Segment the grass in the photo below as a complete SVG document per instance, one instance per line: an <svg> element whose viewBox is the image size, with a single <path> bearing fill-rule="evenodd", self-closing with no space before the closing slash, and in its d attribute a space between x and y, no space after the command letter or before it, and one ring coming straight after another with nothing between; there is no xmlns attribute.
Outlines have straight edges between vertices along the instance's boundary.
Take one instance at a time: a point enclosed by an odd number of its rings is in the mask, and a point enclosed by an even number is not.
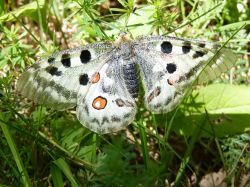
<svg viewBox="0 0 250 187"><path fill-rule="evenodd" d="M209 173L216 173L220 168L227 172L225 177L220 177L229 185L239 186L245 182L250 185L249 179L244 178L250 172L249 141L249 100L249 49L247 49L250 13L243 1L237 0L224 3L210 0L205 3L201 1L157 1L149 2L143 1L138 5L133 1L93 1L89 0L81 1L51 1L37 0L30 3L25 1L0 3L0 78L0 148L0 158L1 162L0 171L0 186L7 186L147 186L168 186L172 183L176 186L186 186L190 184L197 184ZM240 56L234 68L216 81L224 84L216 84L193 91L191 95L184 100L177 110L167 114L154 115L145 109L140 103L136 119L126 130L113 135L106 135L102 136L92 133L78 122L72 110L64 111L56 111L41 106L37 106L23 98L16 91L16 80L25 69L36 61L38 57L47 56L55 51L103 40L113 40L122 31L130 32L135 38L143 32L145 35L156 34L171 34L179 37L198 38L206 40L226 42ZM247 25L234 35L243 24Z"/></svg>

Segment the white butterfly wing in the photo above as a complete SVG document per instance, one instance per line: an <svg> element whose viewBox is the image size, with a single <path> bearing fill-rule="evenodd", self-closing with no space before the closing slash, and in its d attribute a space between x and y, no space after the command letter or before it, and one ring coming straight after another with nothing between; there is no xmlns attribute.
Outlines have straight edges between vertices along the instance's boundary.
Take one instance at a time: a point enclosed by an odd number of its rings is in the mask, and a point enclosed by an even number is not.
<svg viewBox="0 0 250 187"><path fill-rule="evenodd" d="M39 61L30 68L24 73L22 75L18 81L17 88L23 95L37 103L60 110L64 110L76 106L77 100L77 94L80 86L79 81L79 77L83 74L87 74L90 76L103 65L99 63L113 48L113 46L108 43L98 43L96 44L88 45L74 49L66 50L56 53L47 59L43 59Z"/></svg>
<svg viewBox="0 0 250 187"><path fill-rule="evenodd" d="M172 111L180 101L184 94L185 88L195 80L204 67L206 67L199 80L200 82L213 79L231 67L236 58L230 51L223 49L217 53L218 47L213 44L190 40L176 39L178 38L159 36L157 37L152 37L139 39L134 45L134 51L136 60L140 69L141 75L145 89L145 104L148 109L157 113ZM213 60L213 62L208 64L209 60ZM226 64L225 61L229 61Z"/></svg>
<svg viewBox="0 0 250 187"><path fill-rule="evenodd" d="M136 107L135 98L138 93L138 76L136 73L135 63L138 65L145 90L145 104L148 109L157 113L170 111L177 105L184 94L185 90L198 76L200 72L204 69L197 81L202 82L213 79L231 67L236 59L233 53L226 49L218 50L218 46L208 43L190 40L184 40L171 37L161 37L156 37L142 38L133 42L122 37L113 45L109 43L98 43L56 53L49 58L38 62L22 75L17 84L18 90L25 96L40 104L60 110L64 110L71 107L77 106L76 111L79 121L85 126L91 130L100 134L115 132L124 128L134 120L136 112ZM211 59L213 61L208 64Z"/></svg>
<svg viewBox="0 0 250 187"><path fill-rule="evenodd" d="M77 116L80 122L85 126L91 130L100 134L115 132L119 130L123 129L133 121L136 113L136 104L134 99L127 88L123 74L123 65L127 64L127 61L124 61L118 54L118 57L111 56L106 60L102 68L90 79L89 84L85 85L81 85L78 93L77 100ZM112 54L116 55L116 51Z"/></svg>

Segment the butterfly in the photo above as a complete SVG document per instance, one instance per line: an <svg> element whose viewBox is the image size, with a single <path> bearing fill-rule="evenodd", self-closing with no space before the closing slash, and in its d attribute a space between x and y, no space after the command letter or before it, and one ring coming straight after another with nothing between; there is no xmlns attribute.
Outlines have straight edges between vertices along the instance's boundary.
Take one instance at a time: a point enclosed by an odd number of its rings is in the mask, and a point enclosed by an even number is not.
<svg viewBox="0 0 250 187"><path fill-rule="evenodd" d="M115 42L100 42L58 52L47 58L40 60L27 70L20 78L17 84L18 90L26 97L33 100L37 103L60 110L76 107L76 114L78 119L84 126L97 133L102 134L115 132L125 128L128 125L133 122L137 110L136 99L138 96L140 84L142 84L144 91L144 103L147 109L155 113L166 113L172 111L179 103L188 87L197 79L199 83L214 79L227 70L232 67L236 60L234 53L230 49L222 48L216 44L196 40L179 38L167 36L160 36L140 37L133 40L126 34L121 34Z"/></svg>

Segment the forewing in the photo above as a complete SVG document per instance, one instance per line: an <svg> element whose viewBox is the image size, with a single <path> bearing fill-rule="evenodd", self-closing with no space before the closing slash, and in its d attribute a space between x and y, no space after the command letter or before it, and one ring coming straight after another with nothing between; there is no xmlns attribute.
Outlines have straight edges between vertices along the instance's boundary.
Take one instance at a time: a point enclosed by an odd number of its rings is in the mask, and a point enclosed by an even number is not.
<svg viewBox="0 0 250 187"><path fill-rule="evenodd" d="M77 48L62 51L54 54L50 57L45 59L40 60L31 67L24 73L22 75L18 81L17 85L17 89L26 97L33 100L37 103L60 110L62 110L76 106L77 100L77 94L80 86L80 82L79 77L83 75L90 77L103 66L103 61L109 56L113 49L112 45L108 43L98 43L96 44L88 45Z"/></svg>
<svg viewBox="0 0 250 187"><path fill-rule="evenodd" d="M111 57L99 71L93 76L88 85L81 85L78 93L77 100L77 116L80 122L85 126L95 132L102 134L114 132L123 129L133 121L136 113L136 106L134 98L130 94L126 86L123 74L122 67L126 63L118 54L118 57ZM116 52L113 53L116 55Z"/></svg>
<svg viewBox="0 0 250 187"><path fill-rule="evenodd" d="M187 40L170 37L165 37L157 37L141 38L134 43L134 54L140 70L145 89L145 104L149 110L158 113L171 111L179 103L180 99L184 96L185 88L191 84L198 76L203 69L205 69L197 80L200 82L211 80L215 78L225 71L229 69L236 60L235 56L229 49L222 49L217 45L216 45L195 40Z"/></svg>

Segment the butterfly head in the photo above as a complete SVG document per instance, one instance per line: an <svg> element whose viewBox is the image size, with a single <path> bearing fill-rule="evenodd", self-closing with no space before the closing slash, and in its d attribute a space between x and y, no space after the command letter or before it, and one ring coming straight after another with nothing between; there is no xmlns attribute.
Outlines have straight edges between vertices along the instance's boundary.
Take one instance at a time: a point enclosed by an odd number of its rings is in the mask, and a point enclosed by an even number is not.
<svg viewBox="0 0 250 187"><path fill-rule="evenodd" d="M115 43L118 47L119 46L124 43L131 41L132 41L131 35L125 32L120 32L119 36L116 40Z"/></svg>

